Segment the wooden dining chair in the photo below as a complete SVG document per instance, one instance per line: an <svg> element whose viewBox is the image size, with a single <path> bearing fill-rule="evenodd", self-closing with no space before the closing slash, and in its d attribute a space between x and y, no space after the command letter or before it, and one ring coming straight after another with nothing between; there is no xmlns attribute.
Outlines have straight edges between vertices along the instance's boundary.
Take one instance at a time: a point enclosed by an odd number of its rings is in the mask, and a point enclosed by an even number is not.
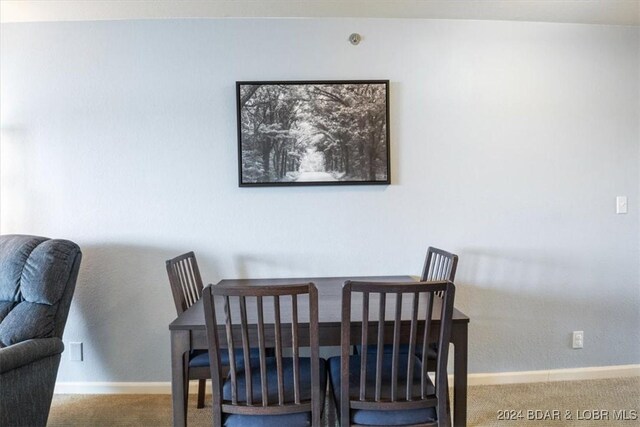
<svg viewBox="0 0 640 427"><path fill-rule="evenodd" d="M453 313L455 286L450 281L401 283L358 282L346 281L343 287L342 301L341 356L329 359L329 377L342 427L364 425L450 426L451 422L447 405L447 360ZM418 348L424 356L429 343L435 339L437 343L437 367L435 371L435 382L432 382L428 374L426 357L418 358L415 354ZM395 296L394 321L386 321L387 296ZM362 300L361 313L352 313L353 295ZM359 342L363 349L360 355L350 355L350 345ZM408 341L409 351L404 354L400 352L401 339ZM392 341L392 350L391 354L384 352L384 342ZM375 345L377 352L372 354L366 350L370 343ZM370 303L372 296L377 296L378 307ZM439 292L443 293L441 299L435 295ZM370 325L371 317L378 321ZM411 320L402 320L403 314Z"/></svg>
<svg viewBox="0 0 640 427"><path fill-rule="evenodd" d="M213 425L229 427L244 426L271 426L276 427L319 426L326 385L326 362L319 357L318 304L317 290L313 283L296 285L256 286L237 287L209 286L205 288L203 297L212 379ZM298 299L308 299L308 323L299 323ZM226 347L229 357L230 372L226 379L222 379L221 346ZM300 357L300 347L310 347L310 357ZM250 357L250 345L257 345L259 357ZM245 357L239 361L235 356L235 350L238 345ZM275 347L275 357L268 357L267 346ZM284 348L290 348L291 357L283 357Z"/></svg>
<svg viewBox="0 0 640 427"><path fill-rule="evenodd" d="M446 280L454 282L458 263L458 257L457 255L435 247L428 247L422 274L421 277L421 281L439 281Z"/></svg>
<svg viewBox="0 0 640 427"><path fill-rule="evenodd" d="M449 281L454 283L457 269L458 259L457 255L435 247L428 247L422 274L420 281ZM435 360L436 356L436 344L432 343L427 349L427 355L430 360ZM442 293L439 292L435 294L442 298ZM420 358L422 353L418 350L417 354Z"/></svg>
<svg viewBox="0 0 640 427"><path fill-rule="evenodd" d="M438 248L432 247L428 247L422 274L420 280L425 282L449 280L448 281L454 282L458 263L458 256L454 254ZM433 351L434 343L426 349L430 358L435 358L435 351ZM406 353L409 347L403 344L400 348L400 353ZM378 349L374 346L369 346L368 351L374 354ZM389 345L384 345L385 352L390 353L393 347ZM361 351L359 344L355 348L356 354ZM420 348L416 351L419 358L422 354ZM437 295L440 297L443 296L439 292Z"/></svg>
<svg viewBox="0 0 640 427"><path fill-rule="evenodd" d="M166 267L177 313L179 315L185 311L201 298L203 288L203 284L194 252L189 252L166 261ZM206 351L192 351L190 355L186 368L186 376L187 380L198 379L198 389L197 408L204 408L204 401L206 380L210 378L210 373L208 355ZM188 386L185 395L188 399Z"/></svg>
<svg viewBox="0 0 640 427"><path fill-rule="evenodd" d="M165 262L176 309L178 315L185 311L200 299L203 291L203 283L194 252L190 251ZM203 408L204 404L206 381L210 376L209 354L207 350L195 350L190 353L185 369L187 381L197 379L198 383L197 408ZM258 351L255 347L250 350L251 357L257 357ZM222 360L224 365L228 366L229 361L227 353ZM242 358L243 354L237 354L237 358ZM185 406L188 402L188 391L185 395L187 400ZM272 349L267 350L272 353Z"/></svg>

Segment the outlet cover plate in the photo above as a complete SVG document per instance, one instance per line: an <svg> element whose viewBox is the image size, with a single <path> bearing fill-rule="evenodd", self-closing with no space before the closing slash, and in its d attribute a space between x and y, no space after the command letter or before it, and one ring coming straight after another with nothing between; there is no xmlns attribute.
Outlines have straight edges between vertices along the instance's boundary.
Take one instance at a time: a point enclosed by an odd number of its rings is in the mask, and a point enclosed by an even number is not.
<svg viewBox="0 0 640 427"><path fill-rule="evenodd" d="M626 214L628 211L628 201L626 196L617 196L616 199L616 213L619 214Z"/></svg>
<svg viewBox="0 0 640 427"><path fill-rule="evenodd" d="M572 340L572 347L575 349L582 349L584 344L584 332L582 331L573 331Z"/></svg>
<svg viewBox="0 0 640 427"><path fill-rule="evenodd" d="M82 342L70 342L69 345L69 360L72 361L83 361L83 346Z"/></svg>

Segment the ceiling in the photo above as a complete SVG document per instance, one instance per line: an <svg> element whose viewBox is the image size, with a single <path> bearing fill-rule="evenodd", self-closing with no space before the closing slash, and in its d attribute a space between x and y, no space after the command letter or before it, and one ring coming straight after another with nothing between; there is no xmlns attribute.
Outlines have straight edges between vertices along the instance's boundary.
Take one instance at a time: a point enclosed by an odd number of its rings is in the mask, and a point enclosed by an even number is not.
<svg viewBox="0 0 640 427"><path fill-rule="evenodd" d="M177 0L19 0L0 0L0 22L83 21L98 20L193 18L254 17L288 17L292 18L313 17L317 18L332 17L401 18L493 20L572 23L640 26L640 0Z"/></svg>

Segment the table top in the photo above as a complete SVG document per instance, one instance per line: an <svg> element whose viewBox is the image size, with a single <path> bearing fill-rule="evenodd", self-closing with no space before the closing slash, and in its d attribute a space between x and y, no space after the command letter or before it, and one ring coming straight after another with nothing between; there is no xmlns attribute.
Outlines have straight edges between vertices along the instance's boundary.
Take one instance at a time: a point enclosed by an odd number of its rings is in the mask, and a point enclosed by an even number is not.
<svg viewBox="0 0 640 427"><path fill-rule="evenodd" d="M343 283L347 280L377 282L415 282L416 278L406 275L402 276L373 276L339 277L286 278L244 279L228 279L220 281L216 286L255 286L314 283L318 291L319 315L319 324L334 323L341 324L341 304ZM169 326L169 330L190 330L205 329L204 311L201 299L174 320ZM468 316L454 308L453 323L469 322ZM360 312L361 300L355 293L352 298L352 310L355 314ZM387 301L387 320L395 307L394 301ZM271 304L265 304L265 317L270 318L271 314L268 308ZM409 304L404 304L407 308L407 313L403 312L403 319L410 317L408 310ZM250 310L248 321L251 322L253 317ZM371 305L375 302L372 296ZM307 310L301 309L301 314ZM222 312L222 305L218 309ZM218 303L222 302L220 298Z"/></svg>

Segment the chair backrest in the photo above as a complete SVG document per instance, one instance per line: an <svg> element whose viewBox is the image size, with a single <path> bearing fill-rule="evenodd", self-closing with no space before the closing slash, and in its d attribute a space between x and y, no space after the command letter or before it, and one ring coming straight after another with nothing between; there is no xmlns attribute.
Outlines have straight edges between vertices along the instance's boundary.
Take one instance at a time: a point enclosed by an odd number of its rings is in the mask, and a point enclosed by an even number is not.
<svg viewBox="0 0 640 427"><path fill-rule="evenodd" d="M203 284L194 252L188 252L172 259L166 261L166 267L176 308L178 315L185 311L201 298L203 288Z"/></svg>
<svg viewBox="0 0 640 427"><path fill-rule="evenodd" d="M318 304L317 289L313 283L295 285L257 286L238 287L206 286L203 296L212 380L213 425L222 425L222 413L236 414L269 415L304 412L312 412L312 426L320 425L320 387L318 325ZM310 348L311 394L307 396L301 393L300 358L300 346ZM224 399L223 393L221 352L220 345L228 348L231 389L231 399ZM292 362L293 395L284 385L285 381L290 382L291 376L286 380L283 368L283 348L291 348ZM275 347L276 381L267 379L267 347ZM239 345L242 350L243 358L242 364L245 393L239 397L238 369L235 350ZM298 298L308 296L308 322L299 323ZM256 399L253 388L252 368L260 371L260 397ZM250 347L259 348L259 365L246 362L250 359ZM269 389L274 394L277 383L277 398L269 399ZM265 314L274 321L265 325ZM218 331L224 325L224 334ZM248 302L252 305L247 309ZM239 312L233 309L239 307Z"/></svg>
<svg viewBox="0 0 640 427"><path fill-rule="evenodd" d="M33 338L62 337L75 288L82 256L81 250L76 243L66 240L24 235L2 235L0 239L0 347L7 346Z"/></svg>
<svg viewBox="0 0 640 427"><path fill-rule="evenodd" d="M397 410L436 407L439 419L446 420L447 371L448 345L451 333L455 286L449 281L402 283L358 282L348 281L343 285L342 301L341 356L341 425L350 426L350 409L383 410ZM348 378L350 374L349 355L352 344L361 344L359 392L356 399L351 398ZM427 348L432 341L437 343L437 359L435 391L430 386L427 368ZM393 321L386 322L387 295L395 295L395 303ZM388 364L383 374L383 357L392 357L390 383L383 383L383 376L388 376ZM375 358L375 376L367 372L367 357ZM353 294L361 303L361 313L352 312ZM384 344L389 342L389 336L393 345L392 355L384 354ZM422 358L419 373L415 368L417 358L415 350L421 350ZM406 366L406 380L399 381L399 365ZM371 294L378 296L378 307L370 307ZM400 352L401 339L409 344L408 352ZM366 346L371 343L377 347L377 352L368 354ZM367 392L368 382L375 383L374 393ZM370 328L369 320L372 316L378 322ZM443 298L437 296L440 291Z"/></svg>
<svg viewBox="0 0 640 427"><path fill-rule="evenodd" d="M428 249L422 274L421 281L441 281L446 280L454 282L457 268L458 256L454 254L435 247L429 247ZM442 298L442 293L440 292L436 294Z"/></svg>
<svg viewBox="0 0 640 427"><path fill-rule="evenodd" d="M454 283L458 260L458 256L452 253L433 247L429 247L427 253L421 278L421 281L440 281L447 280Z"/></svg>

